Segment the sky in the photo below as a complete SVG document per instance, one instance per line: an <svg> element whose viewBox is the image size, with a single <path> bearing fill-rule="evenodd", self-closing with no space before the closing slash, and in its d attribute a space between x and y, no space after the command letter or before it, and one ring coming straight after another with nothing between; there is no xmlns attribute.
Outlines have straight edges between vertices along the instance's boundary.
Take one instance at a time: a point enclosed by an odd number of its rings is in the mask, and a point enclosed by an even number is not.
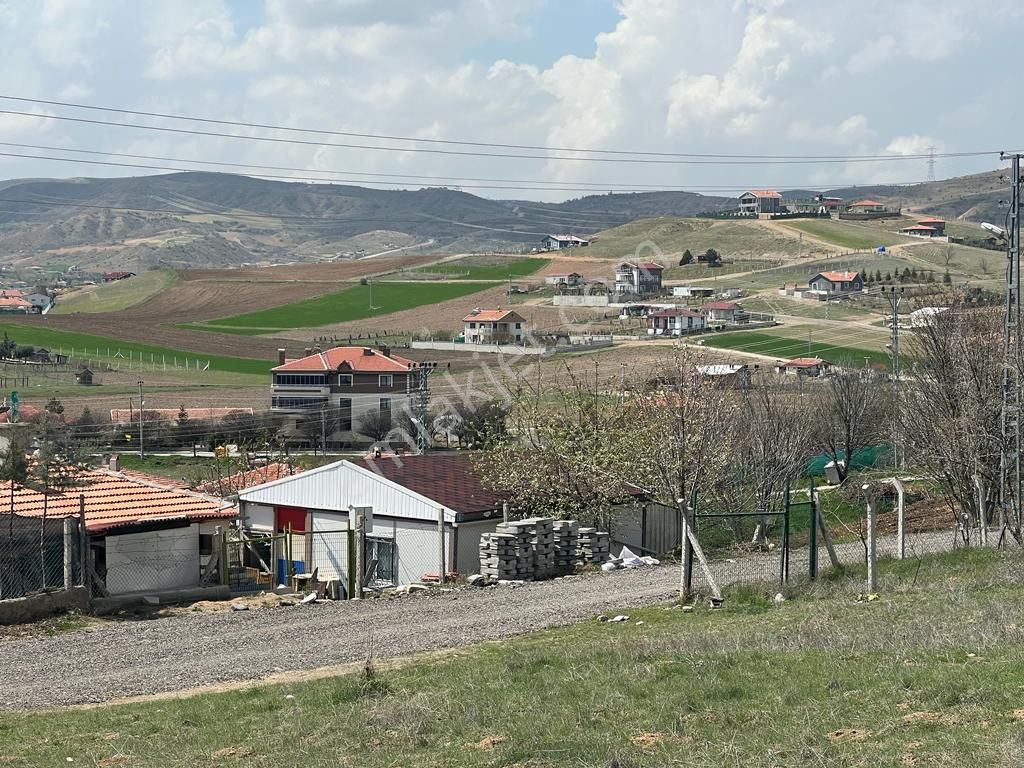
<svg viewBox="0 0 1024 768"><path fill-rule="evenodd" d="M455 186L482 196L555 200L629 189L686 188L710 194L753 188L827 187L924 181L928 171L924 158L858 162L850 156L893 157L937 152L935 174L941 178L999 168L998 155L943 157L951 153L992 152L1024 145L1009 127L1024 118L1013 78L1019 68L1014 32L1024 17L1024 6L1015 0L916 0L825 3L816 0L183 0L0 0L0 47L5 53L0 95L314 130L541 147L531 150L352 137L158 119L0 98L0 109L29 115L0 114L0 178L143 175L167 167L248 172L302 179L375 182L372 186ZM237 138L144 130L140 125L229 133ZM836 162L776 162L757 156L834 157ZM544 149L553 148L672 154L618 155ZM48 115L108 120L113 126L54 119ZM255 141L255 136L301 141Z"/></svg>

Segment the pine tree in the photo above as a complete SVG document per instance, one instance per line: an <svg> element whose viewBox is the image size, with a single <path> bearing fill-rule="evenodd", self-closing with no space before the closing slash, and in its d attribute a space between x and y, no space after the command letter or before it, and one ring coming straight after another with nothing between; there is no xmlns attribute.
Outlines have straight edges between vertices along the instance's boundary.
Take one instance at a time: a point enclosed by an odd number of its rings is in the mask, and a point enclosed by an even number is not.
<svg viewBox="0 0 1024 768"><path fill-rule="evenodd" d="M875 275L875 281L878 282L882 282L883 277L880 269L877 269Z"/></svg>
<svg viewBox="0 0 1024 768"><path fill-rule="evenodd" d="M905 267L901 276L900 279L901 282L909 282L911 278L911 273L909 267Z"/></svg>
<svg viewBox="0 0 1024 768"><path fill-rule="evenodd" d="M892 280L892 275L891 271L887 271L885 275L885 281L887 282L891 282Z"/></svg>

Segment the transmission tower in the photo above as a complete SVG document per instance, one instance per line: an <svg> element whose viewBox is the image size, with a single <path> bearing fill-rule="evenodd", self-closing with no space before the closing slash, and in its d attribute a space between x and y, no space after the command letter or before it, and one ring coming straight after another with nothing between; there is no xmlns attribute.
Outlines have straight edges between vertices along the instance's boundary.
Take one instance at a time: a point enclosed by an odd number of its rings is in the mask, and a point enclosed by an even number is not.
<svg viewBox="0 0 1024 768"><path fill-rule="evenodd" d="M1000 421L1002 448L1000 467L1000 509L1005 524L1016 540L1021 541L1021 430L1020 419L1022 399L1020 370L1022 345L1020 331L1021 315L1021 277L1020 240L1021 230L1020 217L1022 182L1020 165L1021 153L1008 156L1011 160L1011 196L1007 218L1006 236L1007 246L1006 292L1004 324L1004 349L1001 416Z"/></svg>
<svg viewBox="0 0 1024 768"><path fill-rule="evenodd" d="M936 146L929 146L927 149L928 156L927 157L927 182L935 182L935 171L936 161L935 156Z"/></svg>

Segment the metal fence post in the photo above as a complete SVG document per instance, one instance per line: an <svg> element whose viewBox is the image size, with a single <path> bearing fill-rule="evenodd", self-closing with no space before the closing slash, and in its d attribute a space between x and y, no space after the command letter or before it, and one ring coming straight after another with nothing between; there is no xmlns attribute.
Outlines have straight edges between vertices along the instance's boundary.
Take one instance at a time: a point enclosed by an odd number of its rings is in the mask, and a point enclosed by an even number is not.
<svg viewBox="0 0 1024 768"><path fill-rule="evenodd" d="M810 517L809 540L809 575L812 580L816 579L818 575L818 548L817 544L818 518L817 502L816 501L814 480L812 474L809 484L809 501Z"/></svg>
<svg viewBox="0 0 1024 768"><path fill-rule="evenodd" d="M789 480L787 479L784 485L783 518L782 547L782 551L780 557L780 580L782 584L788 583L789 573L789 532L790 510L790 498L791 492Z"/></svg>
<svg viewBox="0 0 1024 768"><path fill-rule="evenodd" d="M64 589L69 591L74 584L74 573L73 569L74 557L74 538L75 520L71 517L65 517L63 520L63 567Z"/></svg>
<svg viewBox="0 0 1024 768"><path fill-rule="evenodd" d="M355 536L356 540L355 545L355 586L353 599L363 599L364 566L365 548L365 535L363 514L361 508L354 508L355 524Z"/></svg>
<svg viewBox="0 0 1024 768"><path fill-rule="evenodd" d="M877 588L876 559L876 517L875 500L869 491L867 497L867 588L869 592L875 592Z"/></svg>
<svg viewBox="0 0 1024 768"><path fill-rule="evenodd" d="M355 568L356 556L355 531L350 527L347 532L348 558L348 564L346 578L346 583L347 591L346 598L351 601L354 597L355 591Z"/></svg>
<svg viewBox="0 0 1024 768"><path fill-rule="evenodd" d="M445 584L446 555L445 546L445 521L444 508L439 506L438 511L438 584Z"/></svg>
<svg viewBox="0 0 1024 768"><path fill-rule="evenodd" d="M897 559L905 559L905 523L904 519L905 503L905 488L903 484L899 479L894 477L892 482L897 492Z"/></svg>

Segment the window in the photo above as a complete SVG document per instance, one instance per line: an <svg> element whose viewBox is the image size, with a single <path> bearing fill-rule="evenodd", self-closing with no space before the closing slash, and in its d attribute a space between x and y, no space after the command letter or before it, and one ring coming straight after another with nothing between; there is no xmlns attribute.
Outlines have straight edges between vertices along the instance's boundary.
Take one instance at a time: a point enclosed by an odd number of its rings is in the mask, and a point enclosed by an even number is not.
<svg viewBox="0 0 1024 768"><path fill-rule="evenodd" d="M327 398L305 397L272 397L272 407L282 409L317 409L327 407Z"/></svg>
<svg viewBox="0 0 1024 768"><path fill-rule="evenodd" d="M521 322L517 322L515 325L516 330L521 329L522 325Z"/></svg>
<svg viewBox="0 0 1024 768"><path fill-rule="evenodd" d="M470 322L469 325L470 329L476 329L476 323L474 322Z"/></svg>
<svg viewBox="0 0 1024 768"><path fill-rule="evenodd" d="M347 432L352 430L352 399L341 399L338 404L339 412L339 420L338 427L339 431Z"/></svg>
<svg viewBox="0 0 1024 768"><path fill-rule="evenodd" d="M208 534L200 533L198 539L199 551L200 557L213 555L213 534Z"/></svg>
<svg viewBox="0 0 1024 768"><path fill-rule="evenodd" d="M326 385L325 375L321 374L275 374L274 379L274 384L280 386L317 386L321 387Z"/></svg>
<svg viewBox="0 0 1024 768"><path fill-rule="evenodd" d="M389 388L393 386L393 375L389 374L383 374L378 376L378 386L381 388Z"/></svg>
<svg viewBox="0 0 1024 768"><path fill-rule="evenodd" d="M339 374L339 385L343 387L353 387L353 374Z"/></svg>
<svg viewBox="0 0 1024 768"><path fill-rule="evenodd" d="M391 412L391 398L380 398L379 407L381 412Z"/></svg>

